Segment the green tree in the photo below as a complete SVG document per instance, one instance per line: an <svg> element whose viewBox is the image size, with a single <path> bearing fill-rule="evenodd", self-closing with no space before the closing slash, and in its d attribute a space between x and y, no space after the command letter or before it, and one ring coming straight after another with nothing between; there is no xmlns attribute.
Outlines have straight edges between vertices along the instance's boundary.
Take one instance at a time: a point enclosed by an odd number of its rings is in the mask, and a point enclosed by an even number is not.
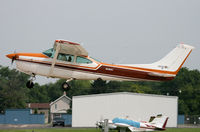
<svg viewBox="0 0 200 132"><path fill-rule="evenodd" d="M29 76L20 72L19 72L14 69L10 70L8 67L4 67L0 66L0 101L1 101L0 106L0 111L2 111L8 108L25 108L26 104L27 96L27 92L28 92L26 88L25 87L25 83L29 78Z"/></svg>
<svg viewBox="0 0 200 132"><path fill-rule="evenodd" d="M107 87L107 82L106 81L101 79L102 78L98 78L98 79L94 81L91 85L92 85L91 93L93 94L106 93Z"/></svg>

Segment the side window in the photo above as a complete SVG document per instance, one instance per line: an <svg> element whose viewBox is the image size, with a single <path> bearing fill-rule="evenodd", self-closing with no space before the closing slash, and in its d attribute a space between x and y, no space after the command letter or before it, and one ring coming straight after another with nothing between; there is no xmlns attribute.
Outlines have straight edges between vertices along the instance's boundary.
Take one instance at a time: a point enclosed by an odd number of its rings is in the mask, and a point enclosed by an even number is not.
<svg viewBox="0 0 200 132"><path fill-rule="evenodd" d="M55 108L57 111L57 104L55 104Z"/></svg>
<svg viewBox="0 0 200 132"><path fill-rule="evenodd" d="M59 53L57 59L60 60L69 62L73 62L74 58L74 56L72 55Z"/></svg>
<svg viewBox="0 0 200 132"><path fill-rule="evenodd" d="M76 63L85 63L88 64L93 62L88 59L83 57L77 56L76 61Z"/></svg>

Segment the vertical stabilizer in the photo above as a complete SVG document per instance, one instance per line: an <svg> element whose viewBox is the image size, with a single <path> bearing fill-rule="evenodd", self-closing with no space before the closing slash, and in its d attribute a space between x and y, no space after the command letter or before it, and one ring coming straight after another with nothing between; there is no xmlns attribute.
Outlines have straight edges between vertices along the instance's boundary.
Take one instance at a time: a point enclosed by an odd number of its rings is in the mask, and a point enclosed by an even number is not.
<svg viewBox="0 0 200 132"><path fill-rule="evenodd" d="M192 49L193 49L195 48L189 45L184 44L180 44L175 48L163 58L160 60L152 64L153 65L164 70L171 71L171 72L175 72L177 73L180 69L184 63L185 61L192 51Z"/></svg>
<svg viewBox="0 0 200 132"><path fill-rule="evenodd" d="M168 118L170 117L159 115L157 116L155 117L157 118L153 118L155 119L151 122L150 123L156 127L158 129L165 129L165 128L167 124Z"/></svg>

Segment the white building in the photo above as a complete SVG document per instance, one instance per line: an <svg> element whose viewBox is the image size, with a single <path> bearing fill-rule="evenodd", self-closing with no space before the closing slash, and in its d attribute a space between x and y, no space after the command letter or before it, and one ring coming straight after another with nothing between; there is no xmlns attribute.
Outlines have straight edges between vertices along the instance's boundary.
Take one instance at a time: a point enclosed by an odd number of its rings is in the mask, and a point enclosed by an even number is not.
<svg viewBox="0 0 200 132"><path fill-rule="evenodd" d="M118 93L100 94L90 95L78 96L74 96L72 100L72 127L95 127L96 120L97 121L98 121L102 119L112 119L116 117L126 118L131 119L137 121L149 121L150 116L155 116L158 114L162 114L168 116L169 118L167 125L167 127L177 127L178 102L178 97L174 96L153 95L151 94L143 94L124 92L120 92Z"/></svg>
<svg viewBox="0 0 200 132"><path fill-rule="evenodd" d="M71 98L70 100L69 96L68 98L65 93L63 95L54 101L50 103L50 107L51 119L53 119L55 117L61 117L62 114L66 114L68 109L70 109Z"/></svg>

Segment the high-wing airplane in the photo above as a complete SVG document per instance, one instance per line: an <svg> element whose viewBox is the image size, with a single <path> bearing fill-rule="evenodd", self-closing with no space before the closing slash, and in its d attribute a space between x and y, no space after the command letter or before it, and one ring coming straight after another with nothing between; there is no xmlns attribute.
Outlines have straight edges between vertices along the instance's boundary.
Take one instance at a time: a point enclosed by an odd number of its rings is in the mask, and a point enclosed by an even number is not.
<svg viewBox="0 0 200 132"><path fill-rule="evenodd" d="M74 79L85 80L95 80L99 78L103 80L114 80L149 81L163 81L172 80L176 75L192 51L194 47L184 44L180 44L162 59L154 63L150 64L109 64L98 61L88 56L88 53L80 44L68 41L62 40L55 40L53 48L47 50L41 53L17 53L5 55L9 58L16 62L16 68L20 71L25 73L31 75L31 79L27 83L27 88L32 88L34 85L33 81L36 75L40 75L48 77L57 78L62 78L68 80L62 84L62 88L66 89L70 88L68 82Z"/></svg>
<svg viewBox="0 0 200 132"><path fill-rule="evenodd" d="M105 129L105 126L109 127L107 128L110 129L116 129L120 132L125 132L127 130L132 131L130 132L137 131L150 131L161 130L165 130L166 125L168 120L168 118L167 116L157 115L156 117L154 116L151 117L149 121L150 122L142 121L139 122L127 119L117 118L112 119L114 120L109 120L107 121L107 125L105 123L105 120L97 122L96 125L98 128Z"/></svg>

